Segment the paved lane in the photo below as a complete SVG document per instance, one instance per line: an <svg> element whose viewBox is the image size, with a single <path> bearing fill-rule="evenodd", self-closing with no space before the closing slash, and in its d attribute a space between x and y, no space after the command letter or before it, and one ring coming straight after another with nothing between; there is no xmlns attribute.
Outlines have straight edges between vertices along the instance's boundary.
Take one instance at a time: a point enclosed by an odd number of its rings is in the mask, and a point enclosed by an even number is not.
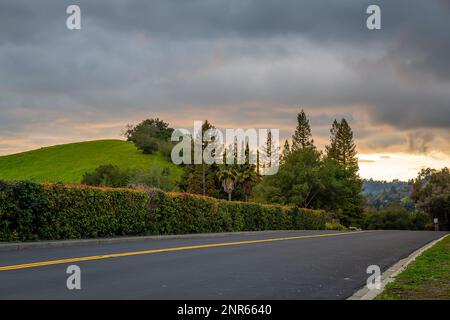
<svg viewBox="0 0 450 320"><path fill-rule="evenodd" d="M381 231L357 233L314 231L297 232L266 232L247 234L164 240L151 240L103 245L91 245L55 248L43 248L18 251L0 252L0 268L8 266L8 270L0 271L0 299L345 299L366 282L366 267L373 264L379 265L383 270L425 244L441 236L445 233L412 231ZM81 290L67 290L66 285L66 269L71 263L81 267ZM55 260L78 258L71 260L55 261ZM23 266L30 263L38 263L31 266ZM50 261L53 265L44 265Z"/></svg>

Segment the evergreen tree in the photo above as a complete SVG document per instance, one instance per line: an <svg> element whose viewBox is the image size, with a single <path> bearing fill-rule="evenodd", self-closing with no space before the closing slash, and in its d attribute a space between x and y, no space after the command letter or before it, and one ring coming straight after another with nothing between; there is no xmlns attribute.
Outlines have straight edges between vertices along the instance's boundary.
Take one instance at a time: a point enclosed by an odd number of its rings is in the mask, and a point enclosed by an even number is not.
<svg viewBox="0 0 450 320"><path fill-rule="evenodd" d="M237 175L237 181L241 187L244 195L244 200L247 201L252 191L254 186L255 186L259 179L256 170L256 166L250 163L251 151L247 142L245 150L245 163L239 167Z"/></svg>
<svg viewBox="0 0 450 320"><path fill-rule="evenodd" d="M311 129L306 115L303 109L298 113L297 118L298 123L294 134L292 137L292 144L291 151L295 151L301 149L311 148L315 148L314 145L314 141L312 138Z"/></svg>
<svg viewBox="0 0 450 320"><path fill-rule="evenodd" d="M336 140L336 135L338 131L339 127L339 122L335 119L333 122L332 127L330 130L330 145L325 147L326 151L326 156L329 158L337 160L338 156L337 157Z"/></svg>
<svg viewBox="0 0 450 320"><path fill-rule="evenodd" d="M259 150L255 151L257 152L256 159L256 168L257 176L259 177L261 176L260 171L260 152Z"/></svg>
<svg viewBox="0 0 450 320"><path fill-rule="evenodd" d="M326 147L326 160L335 162L344 171L340 178L340 182L345 188L346 192L341 196L342 203L339 215L343 223L347 225L354 224L358 224L361 220L361 216L363 208L363 197L361 196L362 188L362 181L357 173L359 169L358 164L357 153L352 130L346 120L342 119L339 123L334 119L330 133L330 145Z"/></svg>
<svg viewBox="0 0 450 320"><path fill-rule="evenodd" d="M265 146L263 147L261 151L263 152L262 157L262 163L263 173L265 169L266 168L271 168L273 164L275 164L279 158L279 150L273 140L273 136L271 130L269 130L267 134L267 138Z"/></svg>
<svg viewBox="0 0 450 320"><path fill-rule="evenodd" d="M255 189L252 197L259 202L270 203L274 203L286 205L294 205L305 208L318 208L319 202L318 203L319 196L326 193L320 169L321 162L320 153L312 147L291 152L285 159L276 175L265 176Z"/></svg>
<svg viewBox="0 0 450 320"><path fill-rule="evenodd" d="M340 123L335 120L330 131L331 133L331 142L329 147L327 147L327 154L329 158L336 160L340 164L347 170L355 174L359 171L356 147L353 137L353 133L348 123L345 119L342 119Z"/></svg>
<svg viewBox="0 0 450 320"><path fill-rule="evenodd" d="M152 154L157 151L161 151L165 157L167 155L165 150L171 149L172 145L170 139L174 129L169 127L169 124L158 118L154 119L147 119L136 125L128 125L123 133L123 134L127 139L127 141L132 141L136 146L140 150L145 154ZM170 158L170 151L169 156Z"/></svg>
<svg viewBox="0 0 450 320"><path fill-rule="evenodd" d="M319 151L310 144L300 144L298 138L297 143L298 149L291 148L288 154L284 158L277 174L272 176L267 176L253 189L253 199L260 202L294 205L301 207L326 210L333 213L336 218L340 219L341 223L347 226L359 226L362 222L363 203L362 190L362 181L358 175L358 168L356 154L356 149L351 129L344 118L340 123L334 121L331 131L331 144L327 148L327 156L323 157ZM295 132L310 132L306 118L301 114L299 118L303 129Z"/></svg>
<svg viewBox="0 0 450 320"><path fill-rule="evenodd" d="M272 156L274 147L273 142L272 136L272 132L269 130L267 135L266 150L267 163L269 167L271 166L272 162Z"/></svg>
<svg viewBox="0 0 450 320"><path fill-rule="evenodd" d="M283 151L281 155L281 160L284 161L289 154L290 152L290 146L288 140L285 140Z"/></svg>
<svg viewBox="0 0 450 320"><path fill-rule="evenodd" d="M215 197L219 197L221 192L221 187L217 177L217 173L219 169L216 164L208 165L202 162L202 164L193 164L184 166L185 172L184 176L180 183L180 188L187 192L211 196ZM196 141L201 142L202 155L205 149L211 141L203 141L203 135L207 130L216 128L206 119L202 125L201 132L198 133ZM192 148L192 152L194 152L194 145Z"/></svg>
<svg viewBox="0 0 450 320"><path fill-rule="evenodd" d="M203 160L202 161L202 194L205 195L206 195L206 177L207 165L205 164ZM209 120L205 120L205 121L202 125L201 133L202 137L199 137L202 139L205 132L210 129L215 128L207 121ZM204 151L208 144L208 141L199 140L202 141L202 156Z"/></svg>

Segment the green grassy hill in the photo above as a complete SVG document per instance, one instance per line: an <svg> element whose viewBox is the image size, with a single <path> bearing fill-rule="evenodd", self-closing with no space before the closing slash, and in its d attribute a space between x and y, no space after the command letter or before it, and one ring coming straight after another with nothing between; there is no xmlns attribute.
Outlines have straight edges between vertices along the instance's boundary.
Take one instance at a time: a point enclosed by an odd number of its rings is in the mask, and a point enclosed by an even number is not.
<svg viewBox="0 0 450 320"><path fill-rule="evenodd" d="M133 143L119 140L100 140L94 141L69 144L48 147L22 153L0 157L0 179L7 180L32 180L38 182L60 182L68 184L77 184L81 182L83 174L94 170L101 165L110 164L115 165L121 168L137 168L168 167L174 180L178 180L182 173L182 169L169 162L157 153L153 155L144 155L135 147Z"/></svg>

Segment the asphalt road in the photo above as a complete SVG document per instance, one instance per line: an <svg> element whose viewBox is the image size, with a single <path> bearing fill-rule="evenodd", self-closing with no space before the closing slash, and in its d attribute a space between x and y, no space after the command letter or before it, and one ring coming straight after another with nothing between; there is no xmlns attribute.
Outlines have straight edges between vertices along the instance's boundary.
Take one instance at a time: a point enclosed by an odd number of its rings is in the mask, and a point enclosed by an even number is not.
<svg viewBox="0 0 450 320"><path fill-rule="evenodd" d="M42 248L0 252L0 299L345 299L365 284L368 276L365 271L369 265L379 265L382 271L420 247L444 234L439 232L401 231L385 231L340 233L335 231L303 231L299 232L264 232L247 235L229 235L225 236L162 240L148 240L139 242L76 246L57 248ZM65 284L69 275L65 272L69 265L78 265L81 270L81 290L68 290ZM85 261L73 260L60 260L87 257Z"/></svg>

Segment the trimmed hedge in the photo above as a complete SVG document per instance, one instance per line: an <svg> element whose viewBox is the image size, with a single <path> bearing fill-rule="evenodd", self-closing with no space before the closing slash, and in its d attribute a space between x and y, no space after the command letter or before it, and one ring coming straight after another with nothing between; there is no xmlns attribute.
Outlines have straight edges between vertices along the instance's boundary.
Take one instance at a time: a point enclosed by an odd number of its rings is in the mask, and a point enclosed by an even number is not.
<svg viewBox="0 0 450 320"><path fill-rule="evenodd" d="M52 240L86 238L96 238L131 235L177 234L241 231L325 229L325 214L321 211L302 209L283 206L238 202L231 202L189 194L175 193L167 193L157 190L145 191L141 190L100 188L77 186L51 185L42 185L27 181L9 182L0 182L0 241Z"/></svg>

